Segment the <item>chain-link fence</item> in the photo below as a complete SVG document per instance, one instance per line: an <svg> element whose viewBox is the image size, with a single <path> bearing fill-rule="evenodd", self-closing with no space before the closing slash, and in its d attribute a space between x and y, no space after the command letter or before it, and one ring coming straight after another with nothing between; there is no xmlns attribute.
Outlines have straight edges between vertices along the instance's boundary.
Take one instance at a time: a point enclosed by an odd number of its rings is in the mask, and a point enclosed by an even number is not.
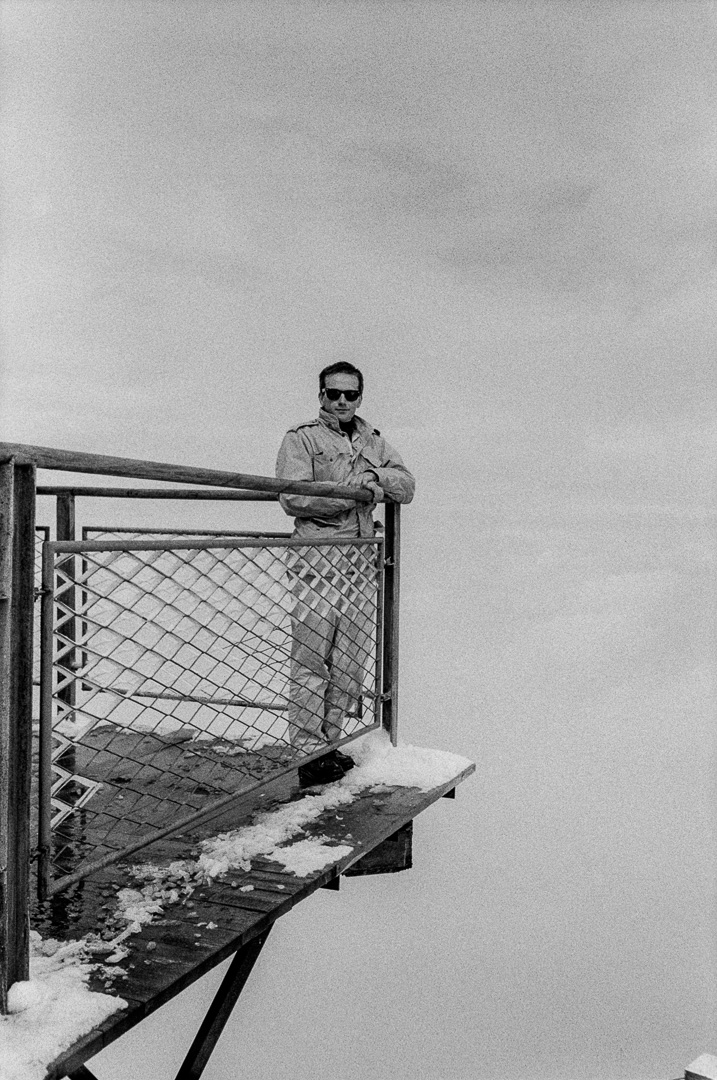
<svg viewBox="0 0 717 1080"><path fill-rule="evenodd" d="M41 652L40 838L41 872L48 893L64 887L102 865L131 852L379 724L382 646L383 542L379 539L301 543L280 536L168 535L152 539L105 539L124 530L88 526L85 535L103 533L103 539L44 544Z"/></svg>

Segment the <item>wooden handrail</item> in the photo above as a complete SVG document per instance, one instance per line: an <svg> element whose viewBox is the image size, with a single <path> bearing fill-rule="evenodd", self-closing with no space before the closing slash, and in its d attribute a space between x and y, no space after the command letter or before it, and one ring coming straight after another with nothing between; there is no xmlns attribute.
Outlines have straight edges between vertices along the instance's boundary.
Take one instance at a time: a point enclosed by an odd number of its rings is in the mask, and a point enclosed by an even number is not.
<svg viewBox="0 0 717 1080"><path fill-rule="evenodd" d="M107 487L88 485L38 485L36 491L37 495L56 497L66 495L99 498L116 498L176 500L259 501L276 501L278 496L275 492L253 491L238 489L211 490L186 488L174 489Z"/></svg>
<svg viewBox="0 0 717 1080"><path fill-rule="evenodd" d="M17 465L26 464L42 469L120 476L141 479L270 492L345 499L358 502L372 502L374 496L367 490L322 482L296 481L187 466L85 453L29 445L0 442L0 464L14 460Z"/></svg>

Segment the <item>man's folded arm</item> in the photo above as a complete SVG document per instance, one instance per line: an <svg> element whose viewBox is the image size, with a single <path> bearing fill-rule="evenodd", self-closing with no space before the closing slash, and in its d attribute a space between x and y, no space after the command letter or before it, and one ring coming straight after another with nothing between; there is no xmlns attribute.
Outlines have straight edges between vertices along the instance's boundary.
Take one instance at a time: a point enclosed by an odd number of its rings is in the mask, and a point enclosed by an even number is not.
<svg viewBox="0 0 717 1080"><path fill-rule="evenodd" d="M307 481L314 481L312 457L299 432L289 431L284 438L278 454L276 466L276 476L280 479ZM351 504L346 500L291 494L283 494L279 496L280 505L289 516L325 519L334 518L345 512Z"/></svg>
<svg viewBox="0 0 717 1080"><path fill-rule="evenodd" d="M385 463L380 467L372 468L378 479L378 483L388 497L393 501L401 503L411 503L415 492L415 478L405 465L399 453L386 442L385 447Z"/></svg>

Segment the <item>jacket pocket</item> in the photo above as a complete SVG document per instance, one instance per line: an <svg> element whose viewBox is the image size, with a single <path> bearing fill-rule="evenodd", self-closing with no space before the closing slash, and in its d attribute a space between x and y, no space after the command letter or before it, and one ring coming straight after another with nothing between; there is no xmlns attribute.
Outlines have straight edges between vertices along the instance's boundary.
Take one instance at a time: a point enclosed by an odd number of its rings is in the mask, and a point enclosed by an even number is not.
<svg viewBox="0 0 717 1080"><path fill-rule="evenodd" d="M382 457L376 450L369 446L362 449L359 455L368 462L371 467L376 468L381 468L383 463Z"/></svg>
<svg viewBox="0 0 717 1080"><path fill-rule="evenodd" d="M313 464L314 480L319 481L326 481L341 484L348 476L351 470L349 453L337 453L333 451L321 451L314 455Z"/></svg>
<svg viewBox="0 0 717 1080"><path fill-rule="evenodd" d="M335 465L336 455L329 453L320 450L314 454L313 461L313 468L314 480L319 481L328 481L334 479L335 471Z"/></svg>

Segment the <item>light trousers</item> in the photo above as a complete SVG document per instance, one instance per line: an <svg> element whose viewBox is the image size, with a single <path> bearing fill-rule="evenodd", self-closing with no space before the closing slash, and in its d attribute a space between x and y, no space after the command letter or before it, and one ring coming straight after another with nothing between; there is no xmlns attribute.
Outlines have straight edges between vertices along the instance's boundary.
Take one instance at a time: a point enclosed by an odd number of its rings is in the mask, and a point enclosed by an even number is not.
<svg viewBox="0 0 717 1080"><path fill-rule="evenodd" d="M310 753L340 739L347 726L360 723L364 682L375 662L375 568L366 556L373 554L366 548L358 561L352 549L331 548L328 555L317 549L312 553L310 563L303 560L293 567L295 604L291 616L292 631L288 717L290 743Z"/></svg>

